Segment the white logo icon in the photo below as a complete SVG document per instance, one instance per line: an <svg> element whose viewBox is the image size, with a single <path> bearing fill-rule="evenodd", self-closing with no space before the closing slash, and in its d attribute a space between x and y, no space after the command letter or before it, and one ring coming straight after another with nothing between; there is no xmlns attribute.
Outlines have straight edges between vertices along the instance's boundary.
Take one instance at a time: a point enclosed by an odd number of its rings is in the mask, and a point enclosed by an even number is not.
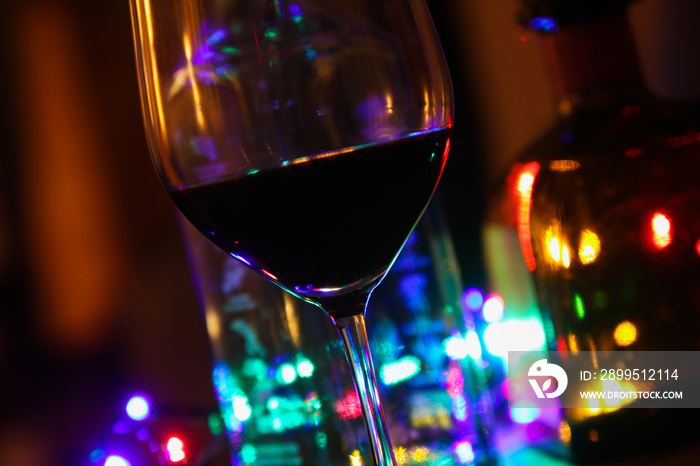
<svg viewBox="0 0 700 466"><path fill-rule="evenodd" d="M547 363L547 359L541 359L532 364L528 372L529 382L538 398L552 398L560 396L566 388L568 383L568 378L566 372L558 365L551 363ZM548 378L541 387L535 377L553 377L557 382L557 389L548 394L547 391L551 386L552 378Z"/></svg>

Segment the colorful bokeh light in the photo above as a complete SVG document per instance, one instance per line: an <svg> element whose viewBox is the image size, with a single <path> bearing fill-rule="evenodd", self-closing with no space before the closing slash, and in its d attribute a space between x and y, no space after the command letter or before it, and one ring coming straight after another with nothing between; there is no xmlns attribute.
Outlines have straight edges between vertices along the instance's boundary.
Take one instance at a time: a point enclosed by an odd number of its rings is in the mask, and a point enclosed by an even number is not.
<svg viewBox="0 0 700 466"><path fill-rule="evenodd" d="M568 444L571 440L572 435L570 425L565 421L561 421L559 429L559 437L562 441L564 444Z"/></svg>
<svg viewBox="0 0 700 466"><path fill-rule="evenodd" d="M126 413L132 420L139 421L143 420L149 417L150 413L150 403L147 397L143 395L133 395L128 401L126 407Z"/></svg>
<svg viewBox="0 0 700 466"><path fill-rule="evenodd" d="M509 411L509 415L512 421L518 424L528 424L539 418L541 413L540 409L532 403L526 402L518 402L513 404Z"/></svg>
<svg viewBox="0 0 700 466"><path fill-rule="evenodd" d="M168 460L172 463L176 463L181 462L185 460L186 456L184 448L184 442L178 437L173 436L168 439L165 445L165 453Z"/></svg>
<svg viewBox="0 0 700 466"><path fill-rule="evenodd" d="M585 316L585 306L582 298L579 294L575 294L574 297L574 307L576 314L579 319L583 319Z"/></svg>
<svg viewBox="0 0 700 466"><path fill-rule="evenodd" d="M254 464L257 460L257 448L253 445L248 443L241 446L241 458L245 464Z"/></svg>
<svg viewBox="0 0 700 466"><path fill-rule="evenodd" d="M106 459L104 463L104 466L131 466L131 463L121 456L117 455L111 455L106 458Z"/></svg>
<svg viewBox="0 0 700 466"><path fill-rule="evenodd" d="M543 327L539 319L533 318L527 319L512 319L489 324L484 331L483 338L487 351L493 355L505 358L508 351L530 351L542 349L545 342L545 336Z"/></svg>
<svg viewBox="0 0 700 466"><path fill-rule="evenodd" d="M465 338L460 335L452 335L446 339L443 343L444 349L445 354L451 359L455 360L459 360L463 359L468 355L468 351L467 342Z"/></svg>
<svg viewBox="0 0 700 466"><path fill-rule="evenodd" d="M622 346L628 346L636 341L637 337L637 330L636 326L632 323L628 321L624 321L617 325L614 331L613 337L617 345Z"/></svg>
<svg viewBox="0 0 700 466"><path fill-rule="evenodd" d="M475 453L472 445L469 441L466 440L458 442L454 445L454 450L457 456L458 460L460 464L470 464L474 462L475 458Z"/></svg>
<svg viewBox="0 0 700 466"><path fill-rule="evenodd" d="M561 253L562 260L562 264L565 268L569 268L571 262L570 259L569 249L568 246L564 245L563 247L562 245L562 255Z"/></svg>
<svg viewBox="0 0 700 466"><path fill-rule="evenodd" d="M465 338L467 348L467 352L470 357L475 360L481 359L482 355L482 349L481 342L478 335L476 331L470 330L467 334Z"/></svg>
<svg viewBox="0 0 700 466"><path fill-rule="evenodd" d="M540 168L538 162L532 162L523 166L518 176L515 195L518 200L518 216L517 220L518 226L518 235L522 251L526 265L530 271L534 271L536 266L533 249L531 243L530 216L532 201L532 194L533 186Z"/></svg>
<svg viewBox="0 0 700 466"><path fill-rule="evenodd" d="M550 234L550 230L548 230L546 236L545 242L546 242L547 249L551 258L555 262L559 262L561 259L561 250L559 242L559 238L554 234Z"/></svg>
<svg viewBox="0 0 700 466"><path fill-rule="evenodd" d="M671 219L666 214L659 212L655 212L652 216L651 223L653 245L658 249L663 249L670 245L672 241L672 226Z"/></svg>
<svg viewBox="0 0 700 466"><path fill-rule="evenodd" d="M309 359L304 359L297 364L296 371L300 377L305 378L311 377L315 369L313 364Z"/></svg>
<svg viewBox="0 0 700 466"><path fill-rule="evenodd" d="M383 365L381 366L380 373L380 378L385 385L393 385L407 380L413 377L419 373L421 369L421 363L419 359L414 356L405 356L397 360Z"/></svg>
<svg viewBox="0 0 700 466"><path fill-rule="evenodd" d="M267 408L271 410L275 410L279 408L280 404L280 402L279 398L275 397L270 397L268 400L267 404Z"/></svg>
<svg viewBox="0 0 700 466"><path fill-rule="evenodd" d="M484 300L483 294L480 289L474 288L468 288L463 294L463 303L465 308L470 311L476 311L480 309L483 304Z"/></svg>
<svg viewBox="0 0 700 466"><path fill-rule="evenodd" d="M248 398L244 396L237 395L232 398L232 407L234 416L240 421L246 421L251 417L252 413L252 409L249 403Z"/></svg>
<svg viewBox="0 0 700 466"><path fill-rule="evenodd" d="M503 298L499 295L494 293L488 296L483 306L482 313L484 320L489 323L501 321L503 319L505 310L505 303Z"/></svg>
<svg viewBox="0 0 700 466"><path fill-rule="evenodd" d="M294 382L297 378L297 374L296 370L294 366L290 364L283 364L278 370L278 375L282 382L286 384L290 384Z"/></svg>
<svg viewBox="0 0 700 466"><path fill-rule="evenodd" d="M362 415L362 410L359 398L356 392L352 391L347 393L343 399L336 401L335 405L337 413L342 420L358 418Z"/></svg>
<svg viewBox="0 0 700 466"><path fill-rule="evenodd" d="M555 19L551 17L535 17L529 21L529 25L535 30L539 31L550 32L558 30L558 25Z"/></svg>
<svg viewBox="0 0 700 466"><path fill-rule="evenodd" d="M360 454L359 450L355 450L350 456L350 465L353 466L361 466L363 465L362 458Z"/></svg>
<svg viewBox="0 0 700 466"><path fill-rule="evenodd" d="M584 229L581 233L580 243L578 252L579 258L582 264L588 264L595 261L600 253L601 245L600 239L596 233L588 229Z"/></svg>

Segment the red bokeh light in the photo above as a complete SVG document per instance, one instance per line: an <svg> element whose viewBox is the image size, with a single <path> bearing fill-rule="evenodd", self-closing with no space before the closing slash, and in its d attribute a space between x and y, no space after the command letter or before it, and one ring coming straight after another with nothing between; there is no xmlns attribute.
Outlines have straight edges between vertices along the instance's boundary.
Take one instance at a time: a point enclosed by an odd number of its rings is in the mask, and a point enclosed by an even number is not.
<svg viewBox="0 0 700 466"><path fill-rule="evenodd" d="M165 454L167 459L172 463L178 463L184 461L186 457L185 451L184 447L185 447L184 443L179 437L173 436L168 439L165 445Z"/></svg>
<svg viewBox="0 0 700 466"><path fill-rule="evenodd" d="M658 249L663 249L670 245L672 241L672 223L670 218L666 214L659 212L655 212L652 216L651 222L652 238L654 246Z"/></svg>

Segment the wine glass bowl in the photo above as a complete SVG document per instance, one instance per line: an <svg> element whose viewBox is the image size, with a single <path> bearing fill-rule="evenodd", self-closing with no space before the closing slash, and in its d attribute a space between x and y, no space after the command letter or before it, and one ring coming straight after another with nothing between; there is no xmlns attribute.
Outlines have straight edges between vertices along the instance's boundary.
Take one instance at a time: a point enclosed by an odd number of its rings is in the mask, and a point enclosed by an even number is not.
<svg viewBox="0 0 700 466"><path fill-rule="evenodd" d="M378 464L395 464L382 418L361 317L371 291L384 277L430 200L446 162L453 115L453 99L449 74L425 0L296 0L288 3L281 0L131 0L132 20L146 131L155 167L168 192L185 216L214 243L287 291L322 308L331 316L345 343L370 433L375 439Z"/></svg>
<svg viewBox="0 0 700 466"><path fill-rule="evenodd" d="M141 32L142 49L151 55L141 72L152 152L160 177L188 218L218 244L284 288L319 305L323 300L329 313L346 304L344 299L335 305L337 295L360 292L366 294L383 277L431 195L444 164L452 116L452 98L448 72L423 2L411 2L411 9L392 1L371 9L368 2L355 4L354 10L341 2L256 2L219 2L210 7L198 2L181 2L178 9L140 0L133 9L146 19L136 23L137 43ZM237 196L229 208L204 207L197 195L183 193L207 191L202 186L267 170L327 157L347 159L336 175L320 173L285 187ZM393 157L366 156L362 163L340 155L351 152L379 153L375 146L409 137L419 148L387 148ZM309 216L316 228L303 231L288 226L299 222L291 218L284 222L283 216ZM308 264L313 276L301 275L310 249L325 257ZM257 231L226 233L235 225L257 225ZM255 237L262 251L241 240L240 235ZM271 263L285 256L293 272ZM327 261L341 250L347 251L346 260ZM257 206L266 200L278 213ZM420 164L407 159L421 151ZM340 179L349 186L332 188ZM291 248L299 251L302 257L292 257ZM387 224L393 226L392 234L385 234ZM372 234L354 230L364 228Z"/></svg>

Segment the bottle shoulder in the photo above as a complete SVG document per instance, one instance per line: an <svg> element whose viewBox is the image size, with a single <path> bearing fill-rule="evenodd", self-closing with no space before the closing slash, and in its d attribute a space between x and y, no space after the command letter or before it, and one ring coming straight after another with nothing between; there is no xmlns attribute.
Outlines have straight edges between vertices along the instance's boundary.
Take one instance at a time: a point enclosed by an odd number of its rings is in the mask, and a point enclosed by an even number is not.
<svg viewBox="0 0 700 466"><path fill-rule="evenodd" d="M698 146L696 151L700 151L700 121L689 114L659 102L649 100L641 102L634 101L596 112L575 112L569 115L560 117L552 127L521 152L520 161L578 160L605 159L629 159L643 154L647 157L660 156L672 152L679 147Z"/></svg>

